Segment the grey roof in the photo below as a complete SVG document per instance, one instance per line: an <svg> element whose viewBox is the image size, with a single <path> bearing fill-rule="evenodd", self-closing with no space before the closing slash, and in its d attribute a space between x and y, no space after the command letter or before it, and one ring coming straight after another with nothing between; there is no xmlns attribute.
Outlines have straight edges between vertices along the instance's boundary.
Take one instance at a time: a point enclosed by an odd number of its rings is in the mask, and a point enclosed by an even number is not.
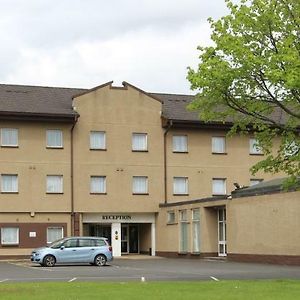
<svg viewBox="0 0 300 300"><path fill-rule="evenodd" d="M52 87L33 86L0 84L0 112L15 113L41 114L76 115L72 108L72 96L84 91L84 89Z"/></svg>
<svg viewBox="0 0 300 300"><path fill-rule="evenodd" d="M283 185L285 180L287 180L286 176L285 178L278 178L271 180L262 182L249 187L241 188L233 191L232 193L232 197L235 198L251 196L267 194L275 193L283 191L284 189ZM289 187L288 191L293 191L299 189L300 187L300 177L298 181L295 185Z"/></svg>
<svg viewBox="0 0 300 300"><path fill-rule="evenodd" d="M6 115L7 116L15 114L30 115L52 115L52 117L67 116L70 118L75 116L76 112L72 108L72 97L93 90L93 89L68 88L18 85L0 84L0 115ZM198 112L187 111L186 106L193 101L194 95L167 94L161 93L145 93L162 101L163 105L163 115L166 119L173 120L180 122L188 121L201 123ZM283 116L282 112L278 111L274 113L274 119L283 121ZM210 122L212 123L224 125L223 123L217 122ZM103 85L112 83L111 81ZM230 119L228 124L231 124Z"/></svg>

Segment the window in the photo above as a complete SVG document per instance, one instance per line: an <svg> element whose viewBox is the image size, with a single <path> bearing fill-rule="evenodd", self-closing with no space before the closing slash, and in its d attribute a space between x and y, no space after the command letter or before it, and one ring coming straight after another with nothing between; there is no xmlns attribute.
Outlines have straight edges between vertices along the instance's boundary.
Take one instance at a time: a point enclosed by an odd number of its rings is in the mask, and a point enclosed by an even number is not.
<svg viewBox="0 0 300 300"><path fill-rule="evenodd" d="M299 152L300 148L300 141L293 141L289 142L286 142L284 148L284 153L285 157L287 157L295 155Z"/></svg>
<svg viewBox="0 0 300 300"><path fill-rule="evenodd" d="M95 194L105 194L106 192L106 176L91 176L90 181L90 193Z"/></svg>
<svg viewBox="0 0 300 300"><path fill-rule="evenodd" d="M91 131L90 134L90 149L95 150L105 150L106 148L106 133L102 131Z"/></svg>
<svg viewBox="0 0 300 300"><path fill-rule="evenodd" d="M250 154L263 154L262 149L259 147L258 142L255 138L250 138L249 142L249 146L250 148L249 147Z"/></svg>
<svg viewBox="0 0 300 300"><path fill-rule="evenodd" d="M192 210L192 224L193 242L193 253L200 253L200 209L198 208Z"/></svg>
<svg viewBox="0 0 300 300"><path fill-rule="evenodd" d="M2 128L1 131L1 146L12 147L18 147L18 129L6 128Z"/></svg>
<svg viewBox="0 0 300 300"><path fill-rule="evenodd" d="M212 137L212 153L219 154L224 154L226 153L225 142L225 137Z"/></svg>
<svg viewBox="0 0 300 300"><path fill-rule="evenodd" d="M1 228L1 244L4 245L18 245L19 243L19 228L17 227L5 227Z"/></svg>
<svg viewBox="0 0 300 300"><path fill-rule="evenodd" d="M168 211L167 214L167 222L168 224L172 224L175 223L175 212L173 211Z"/></svg>
<svg viewBox="0 0 300 300"><path fill-rule="evenodd" d="M226 179L218 179L216 178L212 180L212 194L215 195L226 195Z"/></svg>
<svg viewBox="0 0 300 300"><path fill-rule="evenodd" d="M47 230L47 243L51 243L59 239L63 238L63 228L61 227L48 227Z"/></svg>
<svg viewBox="0 0 300 300"><path fill-rule="evenodd" d="M182 153L188 152L187 141L187 136L185 135L174 135L173 138L173 152L184 152Z"/></svg>
<svg viewBox="0 0 300 300"><path fill-rule="evenodd" d="M63 146L63 138L62 131L60 130L48 130L46 131L47 141L47 147L50 148L62 148Z"/></svg>
<svg viewBox="0 0 300 300"><path fill-rule="evenodd" d="M6 193L17 193L18 191L18 175L1 175L1 192Z"/></svg>
<svg viewBox="0 0 300 300"><path fill-rule="evenodd" d="M144 176L133 176L132 189L132 193L135 194L147 194L148 192L148 177Z"/></svg>
<svg viewBox="0 0 300 300"><path fill-rule="evenodd" d="M132 151L147 151L147 134L145 133L133 133L132 136Z"/></svg>
<svg viewBox="0 0 300 300"><path fill-rule="evenodd" d="M188 178L186 177L174 177L173 180L173 194L176 195L188 195Z"/></svg>
<svg viewBox="0 0 300 300"><path fill-rule="evenodd" d="M260 183L264 180L262 179L250 179L250 186L252 186Z"/></svg>
<svg viewBox="0 0 300 300"><path fill-rule="evenodd" d="M61 175L47 175L47 193L63 193L63 176Z"/></svg>
<svg viewBox="0 0 300 300"><path fill-rule="evenodd" d="M188 252L188 242L189 244L188 237L188 225L187 214L187 210L182 210L179 212L180 218L180 246L179 251L184 253Z"/></svg>

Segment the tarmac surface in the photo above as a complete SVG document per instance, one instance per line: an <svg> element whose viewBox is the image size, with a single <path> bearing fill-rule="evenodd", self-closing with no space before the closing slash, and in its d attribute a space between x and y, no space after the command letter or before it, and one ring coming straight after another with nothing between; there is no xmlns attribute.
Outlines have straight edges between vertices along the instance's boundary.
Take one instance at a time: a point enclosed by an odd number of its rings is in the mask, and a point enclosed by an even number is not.
<svg viewBox="0 0 300 300"><path fill-rule="evenodd" d="M139 256L129 256L115 259L106 266L100 267L85 265L57 265L53 267L42 267L27 260L4 261L0 261L0 283L19 282L39 282L62 281L66 282L83 281L114 281L118 282L139 281L187 281L210 280L218 281L222 280L279 279L300 279L300 266L286 266L262 264L242 263L231 262L224 260L196 259L175 259L155 257Z"/></svg>

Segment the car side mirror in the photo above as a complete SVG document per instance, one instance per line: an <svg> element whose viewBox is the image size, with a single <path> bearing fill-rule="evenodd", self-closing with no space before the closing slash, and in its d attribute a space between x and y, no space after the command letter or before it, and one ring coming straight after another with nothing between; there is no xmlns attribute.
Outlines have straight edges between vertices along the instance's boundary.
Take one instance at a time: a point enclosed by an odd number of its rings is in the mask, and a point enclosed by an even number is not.
<svg viewBox="0 0 300 300"><path fill-rule="evenodd" d="M60 250L64 250L65 248L65 246L61 246L60 249Z"/></svg>

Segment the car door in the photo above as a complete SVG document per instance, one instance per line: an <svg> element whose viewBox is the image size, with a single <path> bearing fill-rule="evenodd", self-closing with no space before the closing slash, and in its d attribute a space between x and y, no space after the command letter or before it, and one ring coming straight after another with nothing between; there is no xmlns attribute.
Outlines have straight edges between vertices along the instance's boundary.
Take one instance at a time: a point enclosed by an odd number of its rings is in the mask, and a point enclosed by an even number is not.
<svg viewBox="0 0 300 300"><path fill-rule="evenodd" d="M58 263L72 263L77 261L78 239L72 238L74 239L69 239L64 242L61 246L60 248L56 249L55 253L56 259Z"/></svg>
<svg viewBox="0 0 300 300"><path fill-rule="evenodd" d="M93 259L96 248L95 245L95 241L92 239L83 239L79 238L78 241L78 246L77 251L78 261L79 261L83 263L93 262Z"/></svg>

